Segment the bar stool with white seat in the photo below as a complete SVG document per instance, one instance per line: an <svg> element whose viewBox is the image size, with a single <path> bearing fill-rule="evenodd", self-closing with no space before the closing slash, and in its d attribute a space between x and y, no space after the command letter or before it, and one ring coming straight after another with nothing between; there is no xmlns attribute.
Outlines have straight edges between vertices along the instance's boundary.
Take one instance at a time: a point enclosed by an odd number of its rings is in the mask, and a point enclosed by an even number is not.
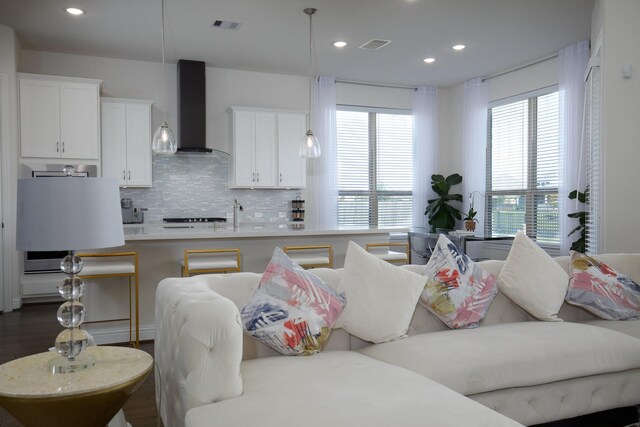
<svg viewBox="0 0 640 427"><path fill-rule="evenodd" d="M84 322L85 324L112 321L116 321L129 320L129 341L135 348L139 348L139 287L138 264L138 254L134 251L127 252L107 253L78 254L83 260L83 268L78 276L84 280L92 279L128 277L129 297L129 317L96 321L90 321ZM135 305L135 341L133 340L132 331L133 328L132 303ZM134 295L132 300L132 278L134 286Z"/></svg>
<svg viewBox="0 0 640 427"><path fill-rule="evenodd" d="M400 242L391 243L393 242L388 242L384 243L366 243L366 251L387 262L395 264L408 264L410 255L409 242L402 243ZM401 248L404 250L400 251L392 250L392 248Z"/></svg>
<svg viewBox="0 0 640 427"><path fill-rule="evenodd" d="M333 268L333 249L331 244L326 245L302 246L287 246L282 249L292 260L305 269L318 268L322 267Z"/></svg>
<svg viewBox="0 0 640 427"><path fill-rule="evenodd" d="M184 257L181 262L182 270L182 276L187 277L198 274L220 273L241 272L241 256L240 249L234 248L227 248L225 249L189 249L184 251Z"/></svg>

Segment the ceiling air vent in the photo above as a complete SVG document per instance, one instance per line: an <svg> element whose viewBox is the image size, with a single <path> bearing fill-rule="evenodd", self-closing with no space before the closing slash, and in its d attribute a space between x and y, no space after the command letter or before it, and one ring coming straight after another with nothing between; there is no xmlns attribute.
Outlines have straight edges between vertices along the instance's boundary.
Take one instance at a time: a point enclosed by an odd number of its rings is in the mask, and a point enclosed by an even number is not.
<svg viewBox="0 0 640 427"><path fill-rule="evenodd" d="M241 23L229 21L215 20L213 20L210 26L210 27L215 29L236 30L240 27Z"/></svg>
<svg viewBox="0 0 640 427"><path fill-rule="evenodd" d="M358 47L362 49L377 50L387 45L392 42L390 40L374 39L373 39L369 41Z"/></svg>

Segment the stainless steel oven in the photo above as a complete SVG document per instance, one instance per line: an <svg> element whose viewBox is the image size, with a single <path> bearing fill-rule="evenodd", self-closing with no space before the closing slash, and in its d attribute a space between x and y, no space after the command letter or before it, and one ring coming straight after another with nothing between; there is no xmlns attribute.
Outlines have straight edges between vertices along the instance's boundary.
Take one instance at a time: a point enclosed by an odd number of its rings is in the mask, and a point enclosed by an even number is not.
<svg viewBox="0 0 640 427"><path fill-rule="evenodd" d="M24 273L29 274L59 272L61 259L68 254L66 251L28 251L24 253ZM62 177L66 176L62 169L68 164L49 164L27 163L22 165L22 171L21 176L25 178L34 177ZM97 177L97 165L73 165L76 171L74 176L79 177Z"/></svg>

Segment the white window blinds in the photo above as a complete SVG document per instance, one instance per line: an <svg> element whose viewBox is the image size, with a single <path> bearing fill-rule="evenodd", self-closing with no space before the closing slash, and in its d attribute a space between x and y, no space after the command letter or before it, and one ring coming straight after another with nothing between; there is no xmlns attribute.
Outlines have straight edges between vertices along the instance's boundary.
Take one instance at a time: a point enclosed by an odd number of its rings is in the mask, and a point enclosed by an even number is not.
<svg viewBox="0 0 640 427"><path fill-rule="evenodd" d="M558 91L550 93L537 93L521 99L489 108L488 127L486 209L485 234L489 236L510 236L521 230L540 243L559 244L558 167L558 136L559 132L558 115Z"/></svg>
<svg viewBox="0 0 640 427"><path fill-rule="evenodd" d="M410 226L412 221L412 178L413 174L412 157L413 153L412 124L412 117L409 112L395 113L379 110L350 109L346 107L339 108L336 115L337 137L339 199L338 204L338 220L340 225L353 228Z"/></svg>

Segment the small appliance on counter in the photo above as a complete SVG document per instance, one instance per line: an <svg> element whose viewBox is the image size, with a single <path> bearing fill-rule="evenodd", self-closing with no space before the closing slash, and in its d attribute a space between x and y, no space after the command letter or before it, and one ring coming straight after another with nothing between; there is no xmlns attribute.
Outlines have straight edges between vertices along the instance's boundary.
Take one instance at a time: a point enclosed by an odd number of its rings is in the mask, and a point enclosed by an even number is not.
<svg viewBox="0 0 640 427"><path fill-rule="evenodd" d="M133 201L129 198L121 198L121 204L123 224L140 224L144 223L144 211L149 210L146 208L137 208L133 207Z"/></svg>

